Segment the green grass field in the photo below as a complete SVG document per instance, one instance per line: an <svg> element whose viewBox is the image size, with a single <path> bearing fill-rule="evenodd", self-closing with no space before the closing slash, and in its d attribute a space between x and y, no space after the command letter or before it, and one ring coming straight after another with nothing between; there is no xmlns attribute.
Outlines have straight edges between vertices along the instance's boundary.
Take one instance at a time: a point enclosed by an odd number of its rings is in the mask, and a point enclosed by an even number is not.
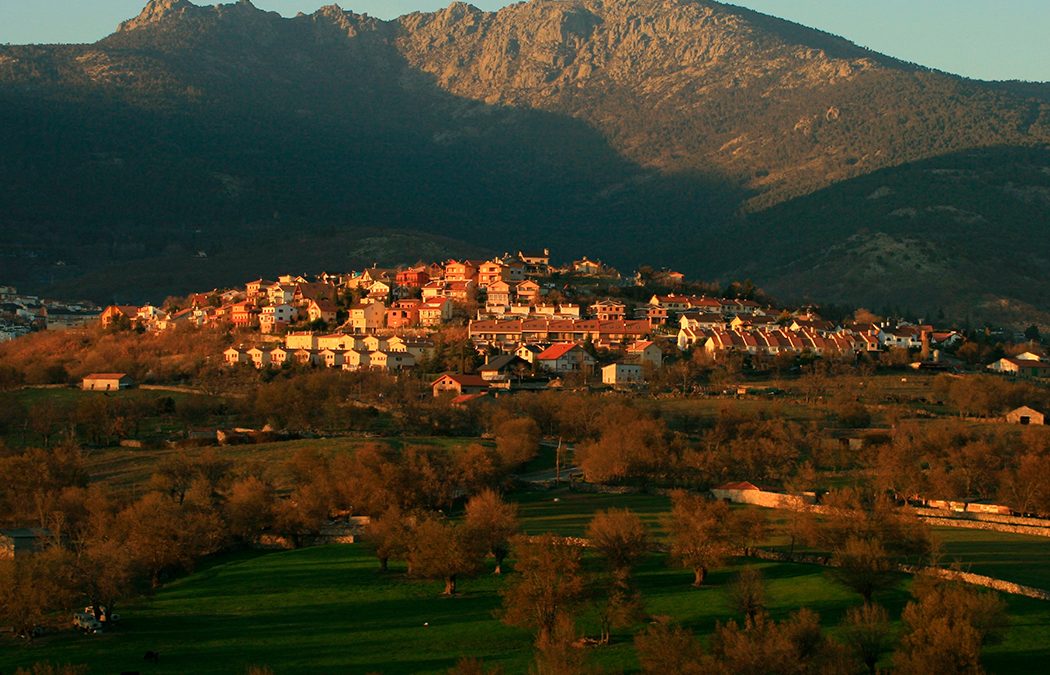
<svg viewBox="0 0 1050 675"><path fill-rule="evenodd" d="M633 494L620 495L579 493L561 489L549 491L516 493L510 497L519 504L519 514L526 534L536 534L551 532L566 536L583 536L589 522L597 511L613 508L627 508L638 514L655 533L660 533L661 517L670 511L670 498L662 496Z"/></svg>
<svg viewBox="0 0 1050 675"><path fill-rule="evenodd" d="M1043 589L1050 590L1050 538L959 528L940 527L933 529L942 546L942 564L958 563L964 570Z"/></svg>
<svg viewBox="0 0 1050 675"><path fill-rule="evenodd" d="M137 670L143 673L240 673L250 665L268 665L277 673L440 673L451 667L460 656L474 656L509 673L525 673L532 653L529 633L498 622L500 579L491 575L461 582L462 596L450 599L439 597L441 584L404 579L401 567L383 575L365 545L349 545L270 553L241 553L210 562L197 573L166 586L155 597L122 606L123 625L109 634L87 636L68 632L46 637L31 645L8 643L0 650L0 672L39 661L86 664L94 674ZM666 567L664 557L653 554L643 562L636 577L650 615L670 615L700 635L710 634L716 622L734 618L725 590L741 563L711 573L709 589L692 589L690 572ZM803 565L758 563L766 579L768 608L777 619L804 605L820 613L826 626L833 628L858 598L827 579L820 569ZM1014 623L1005 642L987 650L987 662L992 672L1040 672L1050 654L1050 604L1011 598L1008 605ZM614 635L613 645L590 650L589 662L605 671L638 672L630 637L641 625ZM903 587L883 594L877 599L897 616L908 596ZM592 636L598 631L593 611L584 606L579 627ZM162 653L160 664L147 664L142 658L148 649Z"/></svg>

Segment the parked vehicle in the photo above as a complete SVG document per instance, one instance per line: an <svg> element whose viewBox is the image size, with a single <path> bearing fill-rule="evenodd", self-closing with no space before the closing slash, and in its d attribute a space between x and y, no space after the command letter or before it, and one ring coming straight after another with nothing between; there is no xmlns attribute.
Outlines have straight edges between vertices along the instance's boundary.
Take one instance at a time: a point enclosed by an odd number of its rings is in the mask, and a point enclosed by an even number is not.
<svg viewBox="0 0 1050 675"><path fill-rule="evenodd" d="M82 631L94 634L101 633L103 629L103 624L94 617L93 613L87 612L73 614L73 625Z"/></svg>

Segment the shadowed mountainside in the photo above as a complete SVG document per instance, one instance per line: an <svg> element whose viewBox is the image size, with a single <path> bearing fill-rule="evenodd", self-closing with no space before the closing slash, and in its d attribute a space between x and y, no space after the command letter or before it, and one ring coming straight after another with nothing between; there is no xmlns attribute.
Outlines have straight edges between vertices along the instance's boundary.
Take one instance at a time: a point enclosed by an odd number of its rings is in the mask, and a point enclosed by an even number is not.
<svg viewBox="0 0 1050 675"><path fill-rule="evenodd" d="M1050 140L1050 111L1044 85L974 82L895 61L824 33L721 3L687 0L534 0L488 14L463 3L386 22L331 6L288 20L247 3L202 8L184 0L152 0L141 14L95 45L0 47L0 144L0 198L7 241L0 249L15 282L59 290L75 288L104 300L133 285L156 294L235 281L246 267L261 273L294 264L314 268L411 261L420 255L463 254L543 244L566 256L587 253L620 265L663 263L709 279L745 271L773 289L822 298L866 298L867 286L852 288L826 263L800 277L791 266L820 250L830 258L869 250L856 233L896 224L859 208L829 226L815 205L832 198L839 182L933 158L955 161L974 148L1036 147ZM994 275L943 289L944 294L977 292L1045 305L1024 283L1001 285ZM790 236L766 223L785 220L814 236ZM963 243L945 253L962 261L978 255ZM741 248L732 241L740 231L764 233ZM921 226L935 232L959 225L944 218ZM375 243L394 231L408 233L386 248ZM929 178L901 168L908 181ZM939 181L936 190L964 189ZM945 206L962 195L943 194Z"/></svg>

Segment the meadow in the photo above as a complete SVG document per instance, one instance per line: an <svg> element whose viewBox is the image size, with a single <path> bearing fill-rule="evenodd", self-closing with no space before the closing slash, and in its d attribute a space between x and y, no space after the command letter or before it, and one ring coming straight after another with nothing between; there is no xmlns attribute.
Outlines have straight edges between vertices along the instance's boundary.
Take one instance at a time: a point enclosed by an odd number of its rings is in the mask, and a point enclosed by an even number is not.
<svg viewBox="0 0 1050 675"><path fill-rule="evenodd" d="M501 578L488 573L461 582L459 597L440 597L441 583L407 579L403 565L393 564L390 573L381 573L367 543L276 552L243 551L205 560L194 573L162 587L156 594L120 606L122 624L110 633L94 636L64 632L0 650L0 673L39 661L87 665L93 674L136 670L143 673L240 673L252 665L267 665L276 673L443 673L464 656L478 658L509 673L526 673L532 654L530 633L499 622ZM652 553L641 562L636 578L648 615L670 617L703 637L711 633L717 622L737 618L728 597L728 585L745 565L759 567L765 579L768 611L778 620L803 606L815 610L833 636L847 609L860 603L859 597L832 581L820 567L739 559L711 573L706 589L691 588L691 572L669 566L665 555ZM632 508L656 531L669 503L666 497L645 495L602 495L575 493L565 490L517 493L524 531L582 535L593 512L607 508ZM1023 583L1040 581L1050 542L1029 537L952 529L943 533L944 547L980 573L998 572ZM1050 653L1050 603L1005 595L1012 624L1003 643L987 648L985 662L991 672L1040 672ZM643 624L613 634L612 645L588 648L588 663L606 672L638 672L631 637ZM897 617L907 600L910 578L901 576L901 585L875 598ZM579 626L583 634L596 636L599 626L593 605L581 606ZM587 553L584 567L595 576L602 568L596 556ZM145 651L160 652L160 663L144 662Z"/></svg>
<svg viewBox="0 0 1050 675"><path fill-rule="evenodd" d="M232 554L209 562L197 572L165 587L154 596L123 606L121 627L109 633L95 636L66 632L0 651L0 669L5 671L39 661L85 664L93 674L137 670L144 673L239 673L254 665L267 665L276 673L441 673L454 666L459 657L476 657L509 673L526 672L531 656L531 635L498 621L501 579L489 574L464 582L459 597L440 598L441 584L406 579L400 565L383 575L366 545L320 547L285 552ZM712 573L708 589L692 589L690 572L667 567L663 556L653 554L641 564L636 577L649 614L670 616L699 635L709 634L717 622L735 617L727 596L727 585L746 563L761 569L765 579L768 609L779 620L803 605L817 611L833 635L847 608L860 603L858 597L829 580L818 567L780 563L751 563L740 560ZM1039 672L1050 652L1050 604L1019 598L1007 598L1012 625L1003 643L987 649L986 662L992 672ZM588 662L604 671L638 672L629 631L619 631L609 646L589 648ZM900 588L880 595L877 600L897 616L907 599L905 579ZM595 612L584 606L579 627L587 634L597 635ZM143 662L145 651L160 652L160 663ZM588 558L588 568L597 569L596 560Z"/></svg>

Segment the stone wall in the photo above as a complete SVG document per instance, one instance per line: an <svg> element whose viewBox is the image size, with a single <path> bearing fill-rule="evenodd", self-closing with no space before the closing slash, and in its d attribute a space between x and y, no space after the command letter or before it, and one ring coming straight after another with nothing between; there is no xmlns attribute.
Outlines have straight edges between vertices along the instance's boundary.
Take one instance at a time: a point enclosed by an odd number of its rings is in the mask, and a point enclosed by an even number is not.
<svg viewBox="0 0 1050 675"><path fill-rule="evenodd" d="M971 529L976 529L1024 535L1044 537L1050 537L1050 528L1006 524L981 520L947 517L937 517L920 515L919 518L926 523L933 526L953 527Z"/></svg>
<svg viewBox="0 0 1050 675"><path fill-rule="evenodd" d="M986 576L958 570L910 565L899 565L898 570L903 573L912 574L930 574L943 579L979 586L1004 593L1023 596L1050 602L1050 592L1040 589ZM836 566L835 560L827 557L808 554L790 554L785 552L762 549L752 549L749 553L753 557L765 560L818 565L828 567Z"/></svg>
<svg viewBox="0 0 1050 675"><path fill-rule="evenodd" d="M1023 596L1046 601L1050 601L1050 592L1040 589L1026 586L987 576L956 570L940 568L919 568L911 566L901 566L901 570L912 574L923 573L928 573L944 579L985 587L1003 593Z"/></svg>
<svg viewBox="0 0 1050 675"><path fill-rule="evenodd" d="M1009 515L971 512L961 512L930 508L914 508L915 514L924 517L948 518L989 522L1020 526L1050 529L1050 519L1028 518Z"/></svg>

